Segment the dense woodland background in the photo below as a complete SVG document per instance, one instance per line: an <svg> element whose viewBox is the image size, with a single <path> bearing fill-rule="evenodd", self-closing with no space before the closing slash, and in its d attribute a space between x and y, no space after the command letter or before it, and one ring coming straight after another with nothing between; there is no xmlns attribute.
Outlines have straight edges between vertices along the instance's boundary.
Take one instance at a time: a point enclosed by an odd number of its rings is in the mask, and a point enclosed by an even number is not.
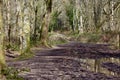
<svg viewBox="0 0 120 80"><path fill-rule="evenodd" d="M79 41L83 42L104 43L108 43L113 45L117 48L119 48L120 46L120 0L0 0L0 73L1 75L1 70L5 65L6 67L4 54L8 51L17 51L20 55L25 54L29 54L30 52L30 48L34 46L38 46L41 45L47 47L52 47L52 45L69 41Z"/></svg>

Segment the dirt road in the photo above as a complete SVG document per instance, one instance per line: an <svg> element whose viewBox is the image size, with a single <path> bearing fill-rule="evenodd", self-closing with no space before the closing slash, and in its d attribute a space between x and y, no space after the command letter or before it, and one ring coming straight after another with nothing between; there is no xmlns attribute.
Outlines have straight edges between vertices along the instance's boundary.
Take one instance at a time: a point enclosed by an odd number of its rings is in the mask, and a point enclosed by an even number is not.
<svg viewBox="0 0 120 80"><path fill-rule="evenodd" d="M22 76L25 80L120 80L120 76L108 75L103 73L95 72L89 69L86 69L87 65L89 67L90 65L84 61L79 60L82 59L90 59L88 58L93 59L107 57L118 57L118 59L120 55L118 53L114 54L116 55L112 54L112 51L108 46L109 45L99 44L86 44L75 42L71 42L73 43L70 43L62 45L58 45L58 48L41 50L34 50L35 55L33 58L26 60L22 61L8 62L8 65L14 67L18 69L22 69L23 68L31 70L28 72L23 72L18 75ZM118 67L113 66L112 68L115 70L116 68L118 72L120 72L120 67L118 63ZM109 54L104 55L104 51L108 52L106 51L109 50L110 50L111 53ZM107 66L103 66L106 68L107 70ZM96 53L100 52L99 53L99 54Z"/></svg>

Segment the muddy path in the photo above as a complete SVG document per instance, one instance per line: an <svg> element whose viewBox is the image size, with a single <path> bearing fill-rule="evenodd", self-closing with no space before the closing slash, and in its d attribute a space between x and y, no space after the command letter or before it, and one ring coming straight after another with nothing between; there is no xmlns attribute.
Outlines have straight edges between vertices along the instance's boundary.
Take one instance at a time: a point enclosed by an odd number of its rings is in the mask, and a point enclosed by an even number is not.
<svg viewBox="0 0 120 80"><path fill-rule="evenodd" d="M32 51L36 54L35 55L33 58L27 60L21 61L16 61L14 62L8 61L8 65L13 67L17 69L21 69L26 68L24 69L29 69L29 72L23 72L18 75L22 77L26 80L120 80L120 54L119 50L116 50L116 51L109 48L109 45L103 44L90 44L74 42L71 42L66 44L60 45L59 44L56 48L43 50L42 51L37 49Z"/></svg>

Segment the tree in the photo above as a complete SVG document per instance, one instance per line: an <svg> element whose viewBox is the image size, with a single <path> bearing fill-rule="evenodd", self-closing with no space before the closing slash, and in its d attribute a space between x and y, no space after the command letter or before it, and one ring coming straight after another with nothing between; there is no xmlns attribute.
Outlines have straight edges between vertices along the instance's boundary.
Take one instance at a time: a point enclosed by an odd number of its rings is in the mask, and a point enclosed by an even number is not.
<svg viewBox="0 0 120 80"><path fill-rule="evenodd" d="M68 16L68 21L71 27L71 29L74 33L75 30L74 25L74 1L72 0L70 0L70 3L66 2L65 6L66 14L67 18Z"/></svg>
<svg viewBox="0 0 120 80"><path fill-rule="evenodd" d="M99 25L101 20L101 16L102 8L102 1L100 0L94 0L93 5L94 17L94 24L97 31L99 30L101 26Z"/></svg>
<svg viewBox="0 0 120 80"><path fill-rule="evenodd" d="M3 35L4 31L3 30L3 26L2 13L2 7L3 3L2 0L0 0L0 80L2 78L1 75L1 71L4 67L6 64L5 62L5 58L3 48L3 42L4 36Z"/></svg>
<svg viewBox="0 0 120 80"><path fill-rule="evenodd" d="M79 4L83 2L81 1L80 3L80 0L76 0L75 5L76 3L75 10L76 8L75 13L74 15L76 19L75 19L77 23L77 24L73 26L77 26L78 30L79 33L83 33L84 32L83 27L84 27L83 22L83 15L84 17L83 12L83 4Z"/></svg>
<svg viewBox="0 0 120 80"><path fill-rule="evenodd" d="M48 32L50 20L50 16L52 11L52 0L44 0L45 2L46 8L46 12L44 16L44 19L42 25L43 23L41 30L42 28L41 33L41 43L46 46L48 46L47 42Z"/></svg>
<svg viewBox="0 0 120 80"><path fill-rule="evenodd" d="M20 16L22 17L22 21L21 22L23 23L20 24L21 30L21 31L20 34L21 32L20 38L21 46L20 47L21 53L26 53L26 51L29 51L30 47L29 49L30 45L30 21L29 17L30 19L29 12L29 2L28 1L30 0L24 0L26 1L22 1L22 7L21 5L23 12L23 14L21 11L20 15L21 14ZM22 24L22 25L21 26L21 24Z"/></svg>
<svg viewBox="0 0 120 80"><path fill-rule="evenodd" d="M17 23L20 30L19 31L20 45L20 50L21 54L24 53L26 53L26 51L29 51L30 47L30 21L29 17L30 19L29 12L29 2L28 1L30 0L27 0L23 1L25 0L21 1L23 0L18 1L20 0L17 1L18 6L18 10L17 10L19 15L18 16L18 23Z"/></svg>

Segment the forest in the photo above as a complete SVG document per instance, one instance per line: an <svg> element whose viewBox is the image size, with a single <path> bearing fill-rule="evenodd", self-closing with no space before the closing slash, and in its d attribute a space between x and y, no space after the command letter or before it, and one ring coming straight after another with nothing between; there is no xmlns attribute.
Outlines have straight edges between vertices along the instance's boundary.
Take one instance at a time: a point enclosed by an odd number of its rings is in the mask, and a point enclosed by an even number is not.
<svg viewBox="0 0 120 80"><path fill-rule="evenodd" d="M120 0L0 0L0 80L120 80Z"/></svg>

